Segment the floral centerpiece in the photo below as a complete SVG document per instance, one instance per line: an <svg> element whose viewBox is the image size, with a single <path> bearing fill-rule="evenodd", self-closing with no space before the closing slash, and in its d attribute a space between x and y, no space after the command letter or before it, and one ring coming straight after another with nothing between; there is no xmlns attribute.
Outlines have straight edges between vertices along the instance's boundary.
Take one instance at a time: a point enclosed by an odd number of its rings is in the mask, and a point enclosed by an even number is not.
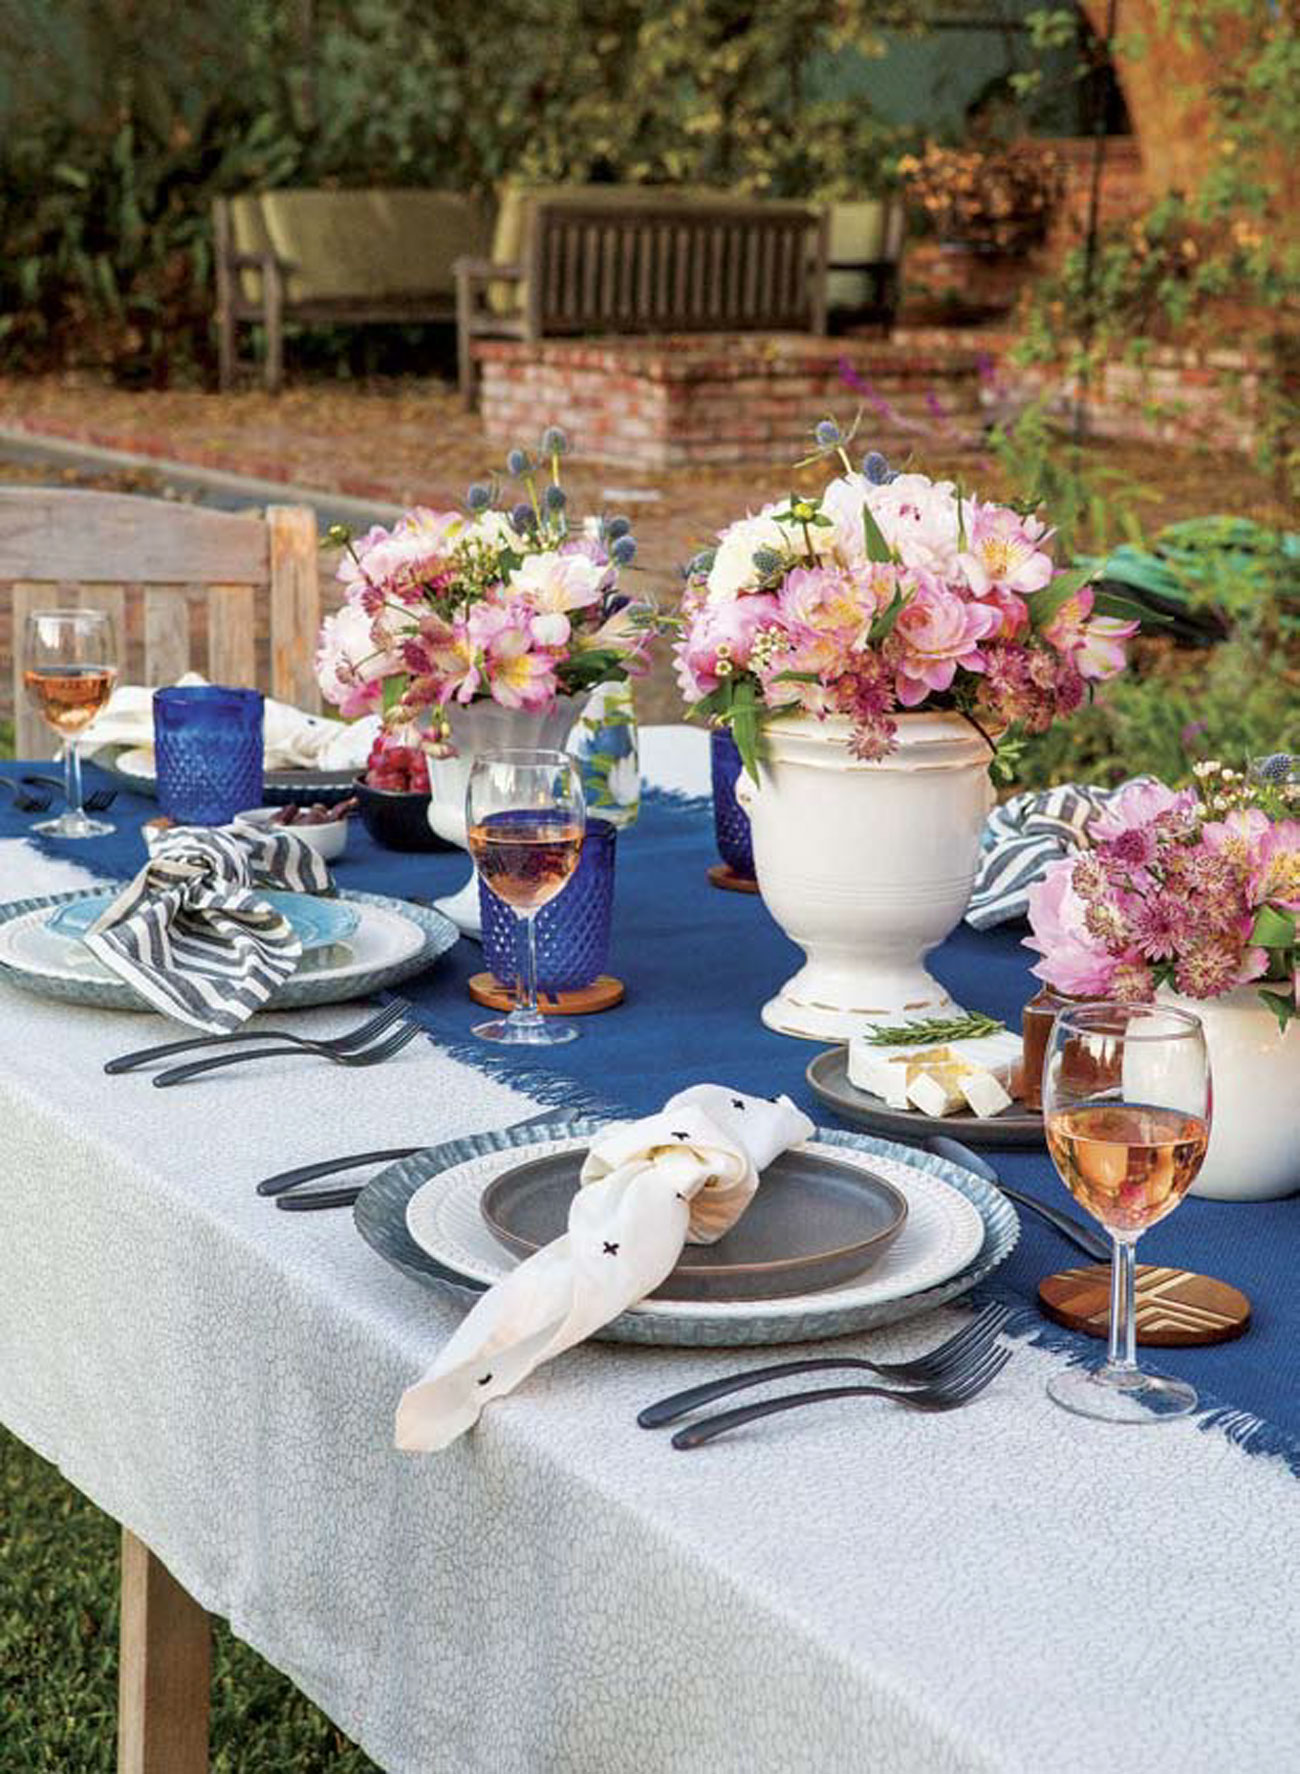
<svg viewBox="0 0 1300 1774"><path fill-rule="evenodd" d="M377 526L359 538L337 528L329 538L345 546L338 573L345 590L344 606L324 622L317 657L318 680L324 697L348 717L378 710L388 730L419 742L430 757L429 823L443 839L464 845L464 787L475 753L492 746L563 748L591 690L643 672L654 627L653 611L621 590L620 574L633 563L637 547L626 517L573 519L559 469L567 447L562 431L549 426L536 453L512 448L506 459L507 473L522 489L514 503L503 502L498 484L471 485L463 510L413 509L389 529ZM478 934L478 885L472 875L461 892L438 903L464 930Z"/></svg>
<svg viewBox="0 0 1300 1774"><path fill-rule="evenodd" d="M1042 517L968 495L920 473L897 473L875 452L855 471L837 425L825 419L816 429L817 453L836 457L842 470L818 496L791 495L731 524L687 569L676 658L679 682L693 714L730 727L747 770L736 789L751 818L759 888L778 922L809 955L808 964L763 1011L771 1026L813 1038L846 1038L868 1021L945 1012L952 1003L920 963L965 912L990 794L985 772L990 756L1005 775L1021 732L1038 733L1082 704L1092 684L1124 668L1126 640L1137 627L1129 608L1096 592L1086 570L1062 570L1052 558L1052 532Z"/></svg>
<svg viewBox="0 0 1300 1774"><path fill-rule="evenodd" d="M1029 894L1030 946L1042 956L1033 971L1063 993L1135 1002L1159 999L1186 1004L1204 1022L1214 1076L1215 1112L1210 1149L1195 1192L1241 1198L1284 1194L1300 1187L1300 1037L1287 1031L1300 1016L1300 826L1291 785L1253 782L1215 760L1196 765L1197 787L1176 792L1153 780L1129 784L1089 826L1090 849L1052 865Z"/></svg>
<svg viewBox="0 0 1300 1774"><path fill-rule="evenodd" d="M507 457L507 472L522 483L524 496L507 508L499 506L497 485L471 485L464 510L412 509L389 530L377 525L360 538L337 526L328 539L345 547L337 574L346 591L343 607L324 621L317 657L318 681L325 698L350 718L379 709L388 728L418 727L437 741L450 735L449 709L483 701L531 714L546 712L563 696L576 696L644 669L650 628L647 612L619 590L620 569L631 565L637 551L627 518L571 520L560 473L565 437L553 426L544 433L538 455L514 448Z"/></svg>

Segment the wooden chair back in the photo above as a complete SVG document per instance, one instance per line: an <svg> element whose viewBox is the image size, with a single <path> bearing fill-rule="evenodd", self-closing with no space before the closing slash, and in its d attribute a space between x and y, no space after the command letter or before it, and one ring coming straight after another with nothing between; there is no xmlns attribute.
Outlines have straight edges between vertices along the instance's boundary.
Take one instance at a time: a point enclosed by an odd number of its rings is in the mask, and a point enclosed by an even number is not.
<svg viewBox="0 0 1300 1774"><path fill-rule="evenodd" d="M321 612L315 512L305 507L272 506L264 513L231 513L149 498L81 490L0 487L0 585L11 586L11 642L17 756L45 757L55 750L55 738L23 694L21 644L25 616L42 606L103 608L114 618L120 653L120 678L128 678L128 657L140 659L143 683L170 684L187 670L204 668L210 681L257 688L310 711L320 706L313 665ZM196 659L191 636L192 604L203 601L207 646L206 662ZM269 635L268 669L258 684L258 630Z"/></svg>
<svg viewBox="0 0 1300 1774"><path fill-rule="evenodd" d="M533 208L525 258L525 334L530 337L609 332L650 333L775 330L824 333L828 219L823 208L787 202L680 203L668 200L631 207L603 205L594 191L589 202L538 202Z"/></svg>

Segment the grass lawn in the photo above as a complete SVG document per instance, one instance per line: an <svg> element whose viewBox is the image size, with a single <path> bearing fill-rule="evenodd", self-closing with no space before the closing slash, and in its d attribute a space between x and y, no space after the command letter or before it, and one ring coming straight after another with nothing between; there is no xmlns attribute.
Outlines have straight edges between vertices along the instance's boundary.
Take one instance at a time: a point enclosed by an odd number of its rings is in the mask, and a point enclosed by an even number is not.
<svg viewBox="0 0 1300 1774"><path fill-rule="evenodd" d="M118 1527L22 1443L0 1429L0 1774L113 1774L116 1761L116 1728ZM215 1623L210 1766L214 1774L370 1774L376 1767L281 1675L234 1637L225 1623Z"/></svg>

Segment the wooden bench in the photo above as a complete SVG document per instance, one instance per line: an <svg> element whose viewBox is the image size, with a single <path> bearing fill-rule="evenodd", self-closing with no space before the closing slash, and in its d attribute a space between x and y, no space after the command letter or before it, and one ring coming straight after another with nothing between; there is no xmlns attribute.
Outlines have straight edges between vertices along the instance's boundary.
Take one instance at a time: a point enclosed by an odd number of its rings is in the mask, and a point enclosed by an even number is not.
<svg viewBox="0 0 1300 1774"><path fill-rule="evenodd" d="M240 323L261 324L265 333L264 380L276 392L283 383L285 322L327 325L449 321L457 314L453 266L458 257L486 251L492 234L489 208L463 193L414 189L344 191L283 189L217 200L213 212L219 356L221 387L231 387L242 364L237 352Z"/></svg>
<svg viewBox="0 0 1300 1774"><path fill-rule="evenodd" d="M22 630L27 613L43 607L103 608L115 619L122 679L126 678L128 632L142 631L142 682L170 684L197 663L191 643L191 587L200 587L206 604L207 674L212 681L250 687L258 685L256 638L259 599L269 605L269 670L263 685L273 696L313 711L320 704L313 663L321 612L315 512L306 507L270 507L264 515L218 511L142 497L70 489L0 488L0 581L12 586L12 660L17 757L50 756L55 737L26 699L22 685Z"/></svg>
<svg viewBox="0 0 1300 1774"><path fill-rule="evenodd" d="M638 201L605 199L595 187L531 203L519 261L504 263L466 257L456 263L460 386L467 405L475 400L473 342L482 336L531 340L564 335L779 331L825 333L828 219L824 208L796 203L734 200L716 201L643 193ZM514 299L501 297L513 285Z"/></svg>

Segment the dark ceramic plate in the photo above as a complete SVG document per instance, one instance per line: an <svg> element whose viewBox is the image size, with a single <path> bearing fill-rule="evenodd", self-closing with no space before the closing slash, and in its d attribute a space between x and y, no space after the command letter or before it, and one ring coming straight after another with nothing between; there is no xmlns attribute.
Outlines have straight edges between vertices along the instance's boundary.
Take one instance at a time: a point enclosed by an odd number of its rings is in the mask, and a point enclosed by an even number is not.
<svg viewBox="0 0 1300 1774"><path fill-rule="evenodd" d="M782 1154L763 1172L763 1184L736 1226L714 1245L686 1245L676 1267L652 1298L711 1301L782 1298L836 1286L870 1269L899 1234L907 1217L907 1201L893 1186L855 1166L795 1150ZM565 1232L585 1150L547 1156L511 1167L489 1184L481 1199L482 1216L499 1243L523 1258Z"/></svg>
<svg viewBox="0 0 1300 1774"><path fill-rule="evenodd" d="M806 1080L819 1099L846 1120L874 1132L907 1140L918 1140L943 1132L972 1146L1007 1147L1042 1146L1045 1142L1042 1114L1014 1103L996 1117L981 1117L966 1113L933 1118L917 1110L893 1109L880 1098L857 1087L848 1079L848 1048L841 1045L818 1054L806 1067Z"/></svg>

